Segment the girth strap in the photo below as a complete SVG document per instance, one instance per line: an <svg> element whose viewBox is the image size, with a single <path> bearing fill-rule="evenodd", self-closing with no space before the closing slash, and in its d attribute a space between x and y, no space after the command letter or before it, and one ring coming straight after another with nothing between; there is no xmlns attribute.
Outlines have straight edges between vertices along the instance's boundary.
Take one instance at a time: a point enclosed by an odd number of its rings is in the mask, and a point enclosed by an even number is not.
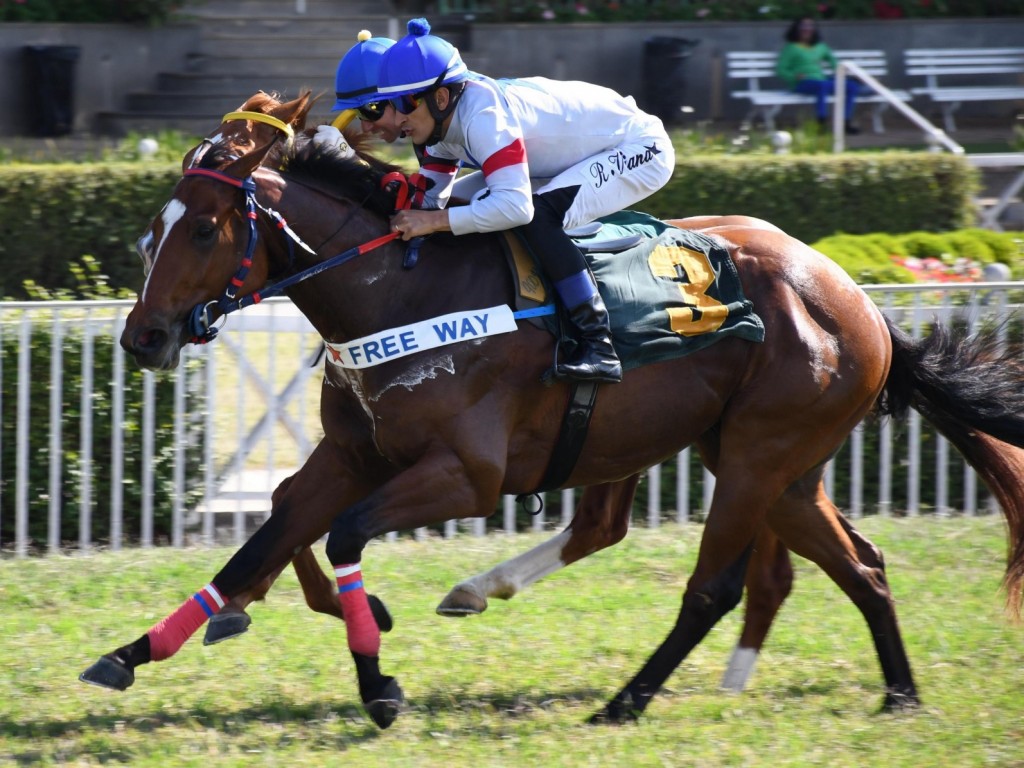
<svg viewBox="0 0 1024 768"><path fill-rule="evenodd" d="M599 387L598 382L590 381L572 382L569 403L564 416L561 429L544 475L535 493L556 489L564 485L576 465L587 435Z"/></svg>

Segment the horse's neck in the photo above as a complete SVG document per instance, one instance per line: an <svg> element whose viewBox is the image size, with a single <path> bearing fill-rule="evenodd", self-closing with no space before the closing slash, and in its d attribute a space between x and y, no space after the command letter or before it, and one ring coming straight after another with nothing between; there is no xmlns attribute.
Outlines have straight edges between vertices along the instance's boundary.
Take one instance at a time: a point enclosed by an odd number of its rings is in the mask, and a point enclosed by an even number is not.
<svg viewBox="0 0 1024 768"><path fill-rule="evenodd" d="M429 240L423 245L418 267L403 267L410 244L400 240L389 242L292 286L286 293L325 339L332 342L344 342L460 309L487 307L510 300L511 283L502 259L498 258L496 240L479 236L456 240L443 247ZM298 236L318 253L316 259L297 247L294 271L302 270L387 234L387 221L349 202L340 201L300 185L290 185L279 200L280 209ZM276 259L287 259L280 232L274 241L281 244Z"/></svg>

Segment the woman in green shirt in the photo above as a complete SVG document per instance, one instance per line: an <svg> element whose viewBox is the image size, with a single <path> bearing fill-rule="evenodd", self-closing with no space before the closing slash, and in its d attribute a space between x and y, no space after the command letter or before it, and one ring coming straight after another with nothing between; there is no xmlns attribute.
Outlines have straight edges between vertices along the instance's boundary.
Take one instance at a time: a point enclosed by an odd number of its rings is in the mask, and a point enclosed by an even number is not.
<svg viewBox="0 0 1024 768"><path fill-rule="evenodd" d="M830 47L822 41L815 21L809 17L803 17L793 21L786 33L786 43L777 59L776 72L789 88L798 93L810 94L816 97L816 113L819 124L825 125L827 118L827 97L835 93L835 78L826 74L822 66L827 63L834 72L837 65L836 59ZM859 89L859 83L849 76L846 81L845 110L845 129L847 134L855 134L860 131L850 123L855 102Z"/></svg>

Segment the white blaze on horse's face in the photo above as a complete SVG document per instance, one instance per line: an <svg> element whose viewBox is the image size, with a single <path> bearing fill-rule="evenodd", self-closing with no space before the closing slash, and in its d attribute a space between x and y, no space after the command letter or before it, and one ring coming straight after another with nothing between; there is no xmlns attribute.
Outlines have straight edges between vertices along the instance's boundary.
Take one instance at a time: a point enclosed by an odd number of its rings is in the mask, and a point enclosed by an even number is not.
<svg viewBox="0 0 1024 768"><path fill-rule="evenodd" d="M153 252L152 253L154 237L151 229L138 239L136 246L136 251L143 263L144 275L148 276L152 268Z"/></svg>
<svg viewBox="0 0 1024 768"><path fill-rule="evenodd" d="M161 219L163 230L160 241L155 250L150 250L151 257L146 265L146 278L141 297L142 302L146 302L149 281L152 271L170 232L172 228L185 214L186 206L180 201L176 199L171 199L161 213ZM152 239L151 231L148 238ZM143 256L145 262L147 257Z"/></svg>

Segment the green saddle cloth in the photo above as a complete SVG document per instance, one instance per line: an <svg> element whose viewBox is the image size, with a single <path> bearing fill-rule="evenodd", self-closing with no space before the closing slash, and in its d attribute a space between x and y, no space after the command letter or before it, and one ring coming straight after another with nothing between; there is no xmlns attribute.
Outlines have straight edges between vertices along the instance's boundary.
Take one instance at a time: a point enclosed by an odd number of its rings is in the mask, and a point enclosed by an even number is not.
<svg viewBox="0 0 1024 768"><path fill-rule="evenodd" d="M705 235L671 226L647 214L631 211L623 211L600 220L603 225L600 234L590 239L610 239L640 232L646 239L631 249L615 253L590 253L586 255L610 315L614 345L625 370L682 356L704 348L727 336L736 336L754 342L764 341L764 325L743 293L736 268L727 250Z"/></svg>

